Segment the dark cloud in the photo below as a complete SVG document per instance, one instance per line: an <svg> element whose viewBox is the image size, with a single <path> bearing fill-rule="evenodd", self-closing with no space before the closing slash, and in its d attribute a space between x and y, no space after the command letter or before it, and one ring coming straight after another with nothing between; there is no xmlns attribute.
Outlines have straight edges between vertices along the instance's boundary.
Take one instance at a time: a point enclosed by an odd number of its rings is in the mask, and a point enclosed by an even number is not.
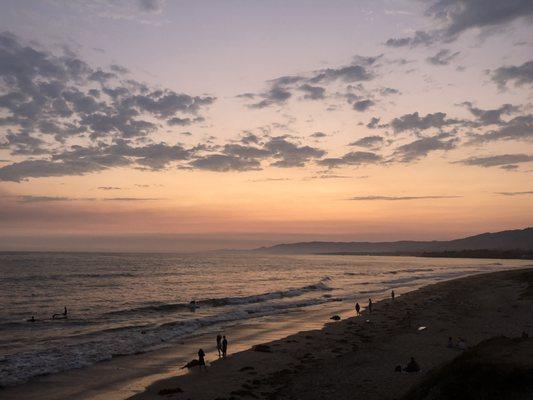
<svg viewBox="0 0 533 400"><path fill-rule="evenodd" d="M164 4L166 0L137 0L138 4L140 10L144 12L157 13L161 12Z"/></svg>
<svg viewBox="0 0 533 400"><path fill-rule="evenodd" d="M381 89L380 90L380 94L384 96L392 95L396 94L400 94L400 91L397 89L392 88L388 87L386 87Z"/></svg>
<svg viewBox="0 0 533 400"><path fill-rule="evenodd" d="M448 65L453 59L457 57L460 53L459 51L455 52L452 52L448 49L444 49L442 50L441 50L433 56L426 58L427 62L433 65L441 66Z"/></svg>
<svg viewBox="0 0 533 400"><path fill-rule="evenodd" d="M380 118L378 117L372 117L369 123L367 124L366 125L367 128L372 129L381 128L385 128L389 126L388 124L379 124L380 120Z"/></svg>
<svg viewBox="0 0 533 400"><path fill-rule="evenodd" d="M110 191L113 190L121 190L121 188L120 187L106 186L101 186L97 188L100 190Z"/></svg>
<svg viewBox="0 0 533 400"><path fill-rule="evenodd" d="M365 111L374 105L375 105L375 102L369 99L367 99L363 100L357 101L352 104L353 109L357 111L363 112Z"/></svg>
<svg viewBox="0 0 533 400"><path fill-rule="evenodd" d="M0 168L0 181L8 181L19 182L28 178L53 177L79 175L84 175L88 173L101 171L108 168L104 165L82 161L72 161L56 162L48 160L26 160L7 165Z"/></svg>
<svg viewBox="0 0 533 400"><path fill-rule="evenodd" d="M436 39L434 34L423 31L416 31L414 36L410 37L396 38L391 38L386 41L384 45L391 47L415 47L421 45L427 46L432 44Z"/></svg>
<svg viewBox="0 0 533 400"><path fill-rule="evenodd" d="M57 196L39 196L27 195L23 195L18 197L18 201L22 203L29 203L50 202L63 201L67 201L71 200L71 199L67 197Z"/></svg>
<svg viewBox="0 0 533 400"><path fill-rule="evenodd" d="M454 162L466 165L485 167L491 167L507 165L521 163L525 163L533 161L533 155L523 154L501 154L503 155L498 155L479 157L472 157L462 160Z"/></svg>
<svg viewBox="0 0 533 400"><path fill-rule="evenodd" d="M196 159L190 162L190 165L195 168L219 172L238 171L242 171L257 170L261 169L261 165L258 160L238 157L222 154L211 154Z"/></svg>
<svg viewBox="0 0 533 400"><path fill-rule="evenodd" d="M498 194L506 196L513 196L528 195L532 195L533 193L533 191L518 191L516 192L495 192Z"/></svg>
<svg viewBox="0 0 533 400"><path fill-rule="evenodd" d="M249 106L251 108L255 108L259 109L274 105L284 104L292 95L290 91L287 90L281 86L274 86L266 92L261 94L262 100Z"/></svg>
<svg viewBox="0 0 533 400"><path fill-rule="evenodd" d="M360 139L349 144L349 146L355 146L364 147L372 149L380 148L384 142L384 138L378 135L374 135L372 136L367 136Z"/></svg>
<svg viewBox="0 0 533 400"><path fill-rule="evenodd" d="M453 119L446 119L446 113L438 112L428 114L420 118L418 111L411 114L406 114L398 118L394 118L390 123L391 126L396 133L402 132L408 130L424 130L432 128L442 128L442 127L459 123L460 121Z"/></svg>
<svg viewBox="0 0 533 400"><path fill-rule="evenodd" d="M458 140L455 138L449 138L446 134L429 137L425 137L404 145L398 147L394 153L394 157L397 161L404 162L410 162L427 156L430 152L440 150L449 150L454 149L457 145Z"/></svg>
<svg viewBox="0 0 533 400"><path fill-rule="evenodd" d="M291 142L285 137L281 136L277 137L272 137L265 143L264 148L270 151L273 158L278 159L270 165L284 168L299 167L303 167L306 163L312 159L317 159L323 157L326 153L325 151L311 146L301 146L295 143Z"/></svg>
<svg viewBox="0 0 533 400"><path fill-rule="evenodd" d="M470 136L470 143L479 143L498 140L516 140L529 141L533 136L533 115L529 114L528 115L518 116L513 118L506 122L500 120L499 124L499 128L480 134L475 134ZM490 118L496 118L494 115Z"/></svg>
<svg viewBox="0 0 533 400"><path fill-rule="evenodd" d="M340 80L344 82L352 82L367 81L371 80L375 78L375 74L366 67L361 65L351 65L346 67L336 68L330 68L321 70L314 76L309 79L309 82L313 83L326 82L330 81Z"/></svg>
<svg viewBox="0 0 533 400"><path fill-rule="evenodd" d="M471 102L465 102L461 104L466 106L471 113L477 118L482 125L501 124L505 122L500 118L504 115L510 115L518 111L519 108L510 104L504 104L500 107L496 109L490 109L486 110L475 107Z"/></svg>
<svg viewBox="0 0 533 400"><path fill-rule="evenodd" d="M172 118L167 121L168 125L173 126L186 126L190 125L194 123L198 123L206 120L202 117L190 118L181 118L175 117L173 118Z"/></svg>
<svg viewBox="0 0 533 400"><path fill-rule="evenodd" d="M322 132L315 132L309 136L315 138L320 138L327 137L328 135Z"/></svg>
<svg viewBox="0 0 533 400"><path fill-rule="evenodd" d="M533 83L533 60L524 63L518 66L504 66L497 69L493 71L491 75L491 79L501 88L505 88L508 82L514 82L514 86L521 86L531 84Z"/></svg>
<svg viewBox="0 0 533 400"><path fill-rule="evenodd" d="M382 161L382 156L378 154L370 152L356 151L358 152L350 152L339 158L327 158L317 161L318 165L324 166L328 168L335 168L343 166L355 166L367 164L373 164Z"/></svg>
<svg viewBox="0 0 533 400"><path fill-rule="evenodd" d="M115 138L145 137L156 130L163 120L178 121L188 121L179 114L196 114L203 108L213 103L215 99L209 96L194 96L165 89L152 89L141 83L131 79L122 80L122 76L128 71L123 67L113 64L110 70L94 69L70 51L66 55L60 56L25 45L14 35L5 32L0 34L0 84L2 91L0 98L0 125L9 126L15 135L28 135L35 138L40 134L49 136L50 139L63 144L68 138L81 137L116 139ZM200 117L196 116L193 122L200 121ZM20 150L14 145L15 152Z"/></svg>
<svg viewBox="0 0 533 400"><path fill-rule="evenodd" d="M298 90L304 92L304 99L315 100L320 100L325 98L325 89L322 87L318 86L314 86L307 84L305 84L298 87Z"/></svg>
<svg viewBox="0 0 533 400"><path fill-rule="evenodd" d="M530 0L511 0L507 1L495 0L435 0L429 2L424 15L432 19L434 23L438 24L438 28L428 31L418 31L411 37L389 39L385 44L391 47L413 47L421 45L429 45L437 41L444 41L448 42L456 39L460 34L471 29L480 29L485 32L489 28L506 25L518 19L526 19L531 22L533 11L533 6Z"/></svg>
<svg viewBox="0 0 533 400"><path fill-rule="evenodd" d="M444 199L459 198L463 196L460 196L418 196L390 196L372 195L367 196L358 196L350 198L349 200L356 201L396 201L413 200L436 199Z"/></svg>

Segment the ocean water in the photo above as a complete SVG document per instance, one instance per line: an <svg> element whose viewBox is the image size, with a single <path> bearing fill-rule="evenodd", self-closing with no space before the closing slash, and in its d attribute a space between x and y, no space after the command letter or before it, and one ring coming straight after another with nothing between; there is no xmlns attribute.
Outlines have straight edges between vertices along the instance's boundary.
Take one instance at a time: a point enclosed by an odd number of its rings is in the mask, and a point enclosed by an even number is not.
<svg viewBox="0 0 533 400"><path fill-rule="evenodd" d="M407 257L334 256L285 256L250 254L120 254L76 253L0 253L0 385L5 386L27 381L33 377L86 366L117 356L156 349L197 333L222 329L228 323L237 324L256 317L284 314L327 303L352 304L358 300L363 306L370 297L377 299L388 296L392 288L399 294L430 283L471 274L525 266L528 262L513 260L434 259ZM62 313L64 305L69 309L68 319L50 319L54 313ZM36 322L27 322L34 315ZM194 300L198 306L189 305Z"/></svg>

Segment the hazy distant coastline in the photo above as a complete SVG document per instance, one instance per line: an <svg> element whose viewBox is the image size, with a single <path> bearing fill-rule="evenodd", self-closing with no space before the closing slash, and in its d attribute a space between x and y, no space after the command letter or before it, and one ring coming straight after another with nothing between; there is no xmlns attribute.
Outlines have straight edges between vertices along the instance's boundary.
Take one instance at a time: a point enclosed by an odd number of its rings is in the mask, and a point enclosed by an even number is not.
<svg viewBox="0 0 533 400"><path fill-rule="evenodd" d="M340 255L403 255L433 257L440 257L491 258L515 258L530 259L533 255L533 228L529 227L524 229L512 230L490 233L486 233L459 239L447 241L412 241L376 242L305 242L281 244L269 247L257 248L253 251L274 254L317 254Z"/></svg>

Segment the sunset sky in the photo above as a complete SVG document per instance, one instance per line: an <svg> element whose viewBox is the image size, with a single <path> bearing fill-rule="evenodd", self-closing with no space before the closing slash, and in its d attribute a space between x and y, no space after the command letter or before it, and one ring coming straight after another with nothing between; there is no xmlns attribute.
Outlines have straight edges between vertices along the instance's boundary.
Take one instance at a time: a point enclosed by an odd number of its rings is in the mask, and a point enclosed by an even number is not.
<svg viewBox="0 0 533 400"><path fill-rule="evenodd" d="M0 7L0 250L83 250L190 251L224 248L248 248L288 241L319 240L361 240L446 239L484 232L533 226L533 2L529 0L475 0L267 1L47 0L43 1L3 0Z"/></svg>

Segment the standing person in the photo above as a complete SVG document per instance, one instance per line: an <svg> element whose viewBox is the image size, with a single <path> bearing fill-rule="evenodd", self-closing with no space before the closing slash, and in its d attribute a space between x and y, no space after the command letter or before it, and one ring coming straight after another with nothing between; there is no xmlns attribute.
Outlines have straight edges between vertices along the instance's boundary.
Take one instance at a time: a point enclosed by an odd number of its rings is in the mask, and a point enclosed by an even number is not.
<svg viewBox="0 0 533 400"><path fill-rule="evenodd" d="M225 358L227 354L227 350L228 342L225 335L224 334L222 341L222 357L224 357Z"/></svg>
<svg viewBox="0 0 533 400"><path fill-rule="evenodd" d="M395 293L393 289L391 292L391 297L393 302L395 298Z"/></svg>
<svg viewBox="0 0 533 400"><path fill-rule="evenodd" d="M198 352L198 358L200 371L202 368L202 367L206 370L207 370L205 360L205 352L200 348Z"/></svg>
<svg viewBox="0 0 533 400"><path fill-rule="evenodd" d="M222 337L219 332L216 338L217 345L217 349L219 358L221 357L222 353Z"/></svg>
<svg viewBox="0 0 533 400"><path fill-rule="evenodd" d="M358 317L360 314L360 306L358 302L357 301L355 306L356 314Z"/></svg>
<svg viewBox="0 0 533 400"><path fill-rule="evenodd" d="M65 307L64 305L64 310L63 314L66 318L68 314L68 312L66 305Z"/></svg>
<svg viewBox="0 0 533 400"><path fill-rule="evenodd" d="M372 310L372 306L373 306L372 300L373 299L369 298L368 309L371 314Z"/></svg>

